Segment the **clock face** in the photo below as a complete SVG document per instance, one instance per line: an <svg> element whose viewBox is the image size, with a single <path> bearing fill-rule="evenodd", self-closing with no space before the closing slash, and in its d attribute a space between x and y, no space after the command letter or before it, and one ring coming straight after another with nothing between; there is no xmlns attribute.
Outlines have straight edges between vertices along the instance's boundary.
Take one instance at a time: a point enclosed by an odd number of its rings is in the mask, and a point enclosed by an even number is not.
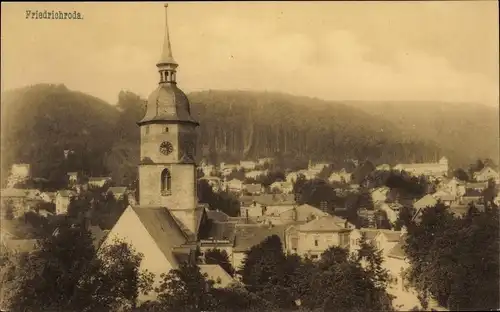
<svg viewBox="0 0 500 312"><path fill-rule="evenodd" d="M173 146L170 142L166 141L160 144L160 152L165 155L168 155L172 153L173 151Z"/></svg>

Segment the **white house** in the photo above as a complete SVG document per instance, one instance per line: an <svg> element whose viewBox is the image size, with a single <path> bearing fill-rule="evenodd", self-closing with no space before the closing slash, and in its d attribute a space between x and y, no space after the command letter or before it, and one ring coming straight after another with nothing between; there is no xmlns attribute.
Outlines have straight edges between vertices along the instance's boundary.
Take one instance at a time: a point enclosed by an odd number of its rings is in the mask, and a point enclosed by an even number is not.
<svg viewBox="0 0 500 312"><path fill-rule="evenodd" d="M344 169L342 169L342 170L338 172L334 172L329 176L328 181L331 183L335 183L333 182L340 183L345 183L347 184L351 182L351 173L349 173Z"/></svg>
<svg viewBox="0 0 500 312"><path fill-rule="evenodd" d="M390 188L383 186L384 187L379 187L372 190L371 193L371 197L374 204L377 204L385 202L390 191Z"/></svg>
<svg viewBox="0 0 500 312"><path fill-rule="evenodd" d="M258 163L260 166L264 166L265 164L269 164L273 163L274 159L270 157L265 157L267 158L260 158L258 159Z"/></svg>
<svg viewBox="0 0 500 312"><path fill-rule="evenodd" d="M248 161L240 161L240 167L246 170L253 170L255 169L257 165L255 161L250 161L246 160Z"/></svg>
<svg viewBox="0 0 500 312"><path fill-rule="evenodd" d="M277 191L281 193L290 194L293 192L293 184L290 182L276 181L270 185L270 189L274 191Z"/></svg>
<svg viewBox="0 0 500 312"><path fill-rule="evenodd" d="M226 186L227 190L234 192L241 192L243 188L243 182L237 179L233 179L227 182L226 181Z"/></svg>
<svg viewBox="0 0 500 312"><path fill-rule="evenodd" d="M250 179L254 179L254 180L259 178L259 177L267 175L269 171L267 170L253 170L245 173L245 177Z"/></svg>
<svg viewBox="0 0 500 312"><path fill-rule="evenodd" d="M492 179L498 183L499 179L499 174L489 166L486 166L481 170L473 174L474 179L479 182L484 182L489 180Z"/></svg>
<svg viewBox="0 0 500 312"><path fill-rule="evenodd" d="M322 217L318 217L304 224L296 225L292 225L287 228L285 232L286 247L289 252L298 254L298 255L310 257L312 259L318 259L322 253L330 247L334 246L345 247L349 247L349 232L352 230L346 227L339 226L337 219L331 216L324 216Z"/></svg>
<svg viewBox="0 0 500 312"><path fill-rule="evenodd" d="M401 210L403 206L401 204L397 203L387 203L383 202L385 203L379 203L378 208L386 213L388 219L391 223L395 223L398 219L400 210Z"/></svg>
<svg viewBox="0 0 500 312"><path fill-rule="evenodd" d="M443 177L447 177L449 168L448 161L446 157L442 157L437 163L425 163L403 164L399 164L394 167L394 170L404 171L415 176L426 175L426 176Z"/></svg>
<svg viewBox="0 0 500 312"><path fill-rule="evenodd" d="M56 214L67 214L70 201L70 200L76 196L76 192L69 190L61 190L56 193L55 201L56 209Z"/></svg>
<svg viewBox="0 0 500 312"><path fill-rule="evenodd" d="M88 182L89 186L94 187L103 187L106 183L111 181L111 178L109 177L90 177Z"/></svg>

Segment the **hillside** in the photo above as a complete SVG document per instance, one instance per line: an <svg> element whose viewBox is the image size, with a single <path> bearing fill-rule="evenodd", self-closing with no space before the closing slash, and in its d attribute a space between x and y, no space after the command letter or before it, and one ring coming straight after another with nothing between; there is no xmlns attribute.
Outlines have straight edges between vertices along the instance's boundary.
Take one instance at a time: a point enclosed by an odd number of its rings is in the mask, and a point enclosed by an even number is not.
<svg viewBox="0 0 500 312"><path fill-rule="evenodd" d="M442 155L447 155L454 164L464 165L478 157L496 158L487 138L494 138L491 128L499 123L485 107L474 112L452 110L453 114L444 115L433 105L424 110L417 107L409 113L394 107L385 110L357 103L340 103L276 93L232 91L204 91L189 94L193 113L201 124L200 130L199 149L202 156L215 161L235 161L240 159L279 155L291 163L304 162L308 160L326 160L339 165L345 158L369 159L375 163L394 163L402 161L432 161ZM60 177L70 170L82 169L92 175L112 174L118 183L129 183L136 178L136 166L139 160L139 132L135 122L141 118L144 111L144 101L131 92L121 92L116 107L87 94L69 90L63 85L35 85L7 92L2 95L1 111L2 115L2 170L8 169L13 162L24 162L32 164L34 176L50 178ZM76 151L65 160L64 149ZM482 124L477 121L484 115ZM398 119L401 114L407 119Z"/></svg>

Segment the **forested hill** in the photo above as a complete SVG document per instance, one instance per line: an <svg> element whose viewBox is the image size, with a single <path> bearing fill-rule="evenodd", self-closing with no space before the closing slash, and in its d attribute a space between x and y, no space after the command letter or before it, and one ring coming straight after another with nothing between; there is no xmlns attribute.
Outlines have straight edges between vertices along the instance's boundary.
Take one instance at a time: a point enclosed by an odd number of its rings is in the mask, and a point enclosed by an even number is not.
<svg viewBox="0 0 500 312"><path fill-rule="evenodd" d="M314 160L322 160L339 163L348 158L369 159L375 163L388 163L420 161L433 161L445 154L454 163L463 165L479 157L494 158L490 150L483 147L486 143L469 139L467 149L460 140L460 133L473 134L479 138L489 138L493 141L498 135L492 136L489 125L474 127L478 116L471 114L464 114L451 118L443 118L441 138L433 138L428 129L413 128L412 119L416 114L408 114L407 120L401 122L378 110L370 111L349 103L345 104L283 94L260 92L226 91L204 91L189 94L193 113L201 123L199 145L200 155L216 161L235 161L240 159L279 155L291 162ZM2 95L2 172L14 162L26 162L32 165L34 176L54 179L68 171L82 169L93 175L112 174L117 183L129 183L136 178L136 167L139 160L139 134L136 122L144 114L144 100L130 92L121 92L118 97L118 103L114 106L87 94L69 90L63 85L50 85L42 84L9 91ZM430 106L422 114L439 121L439 111ZM74 150L65 160L64 150ZM490 111L484 110L483 114L491 116ZM389 113L396 114L396 108ZM443 152L440 144L446 148Z"/></svg>

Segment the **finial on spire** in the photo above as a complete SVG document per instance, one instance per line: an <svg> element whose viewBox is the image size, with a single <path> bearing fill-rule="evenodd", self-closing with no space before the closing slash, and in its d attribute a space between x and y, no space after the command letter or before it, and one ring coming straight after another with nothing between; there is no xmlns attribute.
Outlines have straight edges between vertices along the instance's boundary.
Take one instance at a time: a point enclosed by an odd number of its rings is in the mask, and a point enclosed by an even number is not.
<svg viewBox="0 0 500 312"><path fill-rule="evenodd" d="M158 61L158 65L163 64L176 64L175 60L173 58L169 34L168 23L168 3L164 3L165 11L165 31L163 47L162 53L159 63Z"/></svg>

